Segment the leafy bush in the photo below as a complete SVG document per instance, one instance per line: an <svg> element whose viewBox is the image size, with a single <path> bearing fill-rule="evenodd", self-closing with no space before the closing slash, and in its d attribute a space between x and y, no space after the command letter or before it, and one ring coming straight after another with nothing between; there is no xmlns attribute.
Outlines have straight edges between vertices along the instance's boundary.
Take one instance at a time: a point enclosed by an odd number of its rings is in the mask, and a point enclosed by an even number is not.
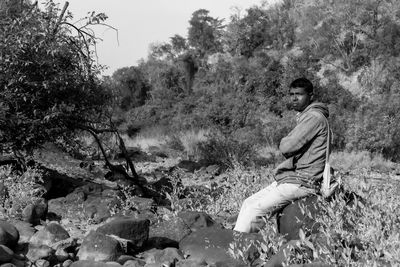
<svg viewBox="0 0 400 267"><path fill-rule="evenodd" d="M199 160L207 162L210 164L219 164L223 165L227 167L233 167L236 162L243 165L249 165L254 158L256 153L253 145L247 143L243 143L234 139L230 137L217 132L213 132L215 133L210 133L206 141L202 141L197 144L199 153Z"/></svg>
<svg viewBox="0 0 400 267"><path fill-rule="evenodd" d="M9 165L5 167L0 167L0 182L4 184L6 191L4 198L1 203L4 209L1 211L3 217L8 218L21 218L22 210L29 204L35 203L38 199L42 197L45 192L43 190L39 185L39 183L43 182L42 177L42 173L38 169L32 168L28 168L24 173L20 174L14 173Z"/></svg>

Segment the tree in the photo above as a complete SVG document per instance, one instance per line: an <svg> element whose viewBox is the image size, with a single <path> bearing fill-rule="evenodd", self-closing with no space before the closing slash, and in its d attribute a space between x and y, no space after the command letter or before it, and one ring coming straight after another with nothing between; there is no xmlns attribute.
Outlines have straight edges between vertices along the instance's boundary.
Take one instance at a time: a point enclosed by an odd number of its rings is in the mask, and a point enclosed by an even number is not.
<svg viewBox="0 0 400 267"><path fill-rule="evenodd" d="M120 107L124 110L140 106L144 104L147 98L148 91L150 90L150 86L145 79L143 74L139 68L134 66L132 67L125 67L117 70L113 73L112 78L115 83L116 83L115 87L118 88L120 101Z"/></svg>
<svg viewBox="0 0 400 267"><path fill-rule="evenodd" d="M70 23L73 14L66 12L68 4L61 10L50 0L45 11L41 11L37 7L23 6L19 13L14 13L14 16L3 16L0 20L0 120L0 152L13 152L23 165L26 156L46 142L54 142L62 138L70 139L82 130L89 131L98 141L98 134L105 132L113 132L117 134L115 127L109 121L109 115L107 111L110 95L102 86L98 77L102 67L95 63L94 46L96 42L96 38L90 29L91 25L102 24L107 17L103 14L91 14L84 25L79 27ZM105 158L107 165L112 169L113 165ZM137 176L132 166L132 173ZM120 145L124 143L121 138Z"/></svg>
<svg viewBox="0 0 400 267"><path fill-rule="evenodd" d="M209 16L209 11L204 9L199 9L193 13L189 23L188 39L189 45L196 49L199 53L201 58L203 58L205 54L209 54L222 51L222 46L221 37L224 29L223 20Z"/></svg>

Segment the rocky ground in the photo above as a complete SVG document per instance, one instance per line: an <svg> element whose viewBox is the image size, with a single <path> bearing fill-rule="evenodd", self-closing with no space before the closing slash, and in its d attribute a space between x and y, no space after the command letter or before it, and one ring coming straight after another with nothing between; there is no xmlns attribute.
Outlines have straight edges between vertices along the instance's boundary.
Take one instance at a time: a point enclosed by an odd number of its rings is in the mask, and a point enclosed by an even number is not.
<svg viewBox="0 0 400 267"><path fill-rule="evenodd" d="M206 166L193 162L167 158L159 155L152 156L152 161L135 163L141 177L147 181L143 187L130 187L128 193L122 185L130 183L120 178L104 179L104 170L98 162L91 162L87 165L59 151L52 149L36 155L36 159L45 169L45 178L40 185L45 192L44 197L25 207L19 219L11 218L0 221L0 266L38 266L42 267L55 266L161 266L281 266L287 252L284 245L275 255L271 252L267 261L259 259L262 237L258 234L240 234L232 231L232 218L229 214L217 219L203 212L182 209L178 211L172 207L172 195L177 186L187 189L193 187L208 195L219 191L209 187L209 180L226 179L221 168L215 165ZM280 232L286 235L287 245L299 238L299 229L307 222L305 218L301 223L286 224L281 222ZM171 173L178 169L186 173L188 180L171 181ZM178 198L184 204L190 196L190 190ZM292 205L287 208L293 210L300 218L298 206ZM323 264L314 263L294 266L328 266ZM195 171L196 179L189 179ZM290 222L294 218L285 218Z"/></svg>

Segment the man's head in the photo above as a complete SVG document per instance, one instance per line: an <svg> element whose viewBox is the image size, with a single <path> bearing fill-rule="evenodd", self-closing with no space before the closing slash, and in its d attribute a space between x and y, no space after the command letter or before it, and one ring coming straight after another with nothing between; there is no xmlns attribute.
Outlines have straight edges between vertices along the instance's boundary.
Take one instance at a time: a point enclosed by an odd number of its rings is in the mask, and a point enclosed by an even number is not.
<svg viewBox="0 0 400 267"><path fill-rule="evenodd" d="M309 105L310 105L313 99L313 86L311 82L307 79L305 78L300 78L295 80L290 84L289 93L293 109L299 112L301 112Z"/></svg>

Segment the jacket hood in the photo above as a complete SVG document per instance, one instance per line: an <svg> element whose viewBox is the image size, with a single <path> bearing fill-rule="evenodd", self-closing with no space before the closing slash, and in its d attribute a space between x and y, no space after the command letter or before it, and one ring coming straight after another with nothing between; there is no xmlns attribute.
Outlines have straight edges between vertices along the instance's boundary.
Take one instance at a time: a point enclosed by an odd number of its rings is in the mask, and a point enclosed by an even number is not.
<svg viewBox="0 0 400 267"><path fill-rule="evenodd" d="M303 114L312 109L317 111L321 113L327 118L329 117L329 110L326 104L319 102L314 102L307 106L306 109L300 114Z"/></svg>

